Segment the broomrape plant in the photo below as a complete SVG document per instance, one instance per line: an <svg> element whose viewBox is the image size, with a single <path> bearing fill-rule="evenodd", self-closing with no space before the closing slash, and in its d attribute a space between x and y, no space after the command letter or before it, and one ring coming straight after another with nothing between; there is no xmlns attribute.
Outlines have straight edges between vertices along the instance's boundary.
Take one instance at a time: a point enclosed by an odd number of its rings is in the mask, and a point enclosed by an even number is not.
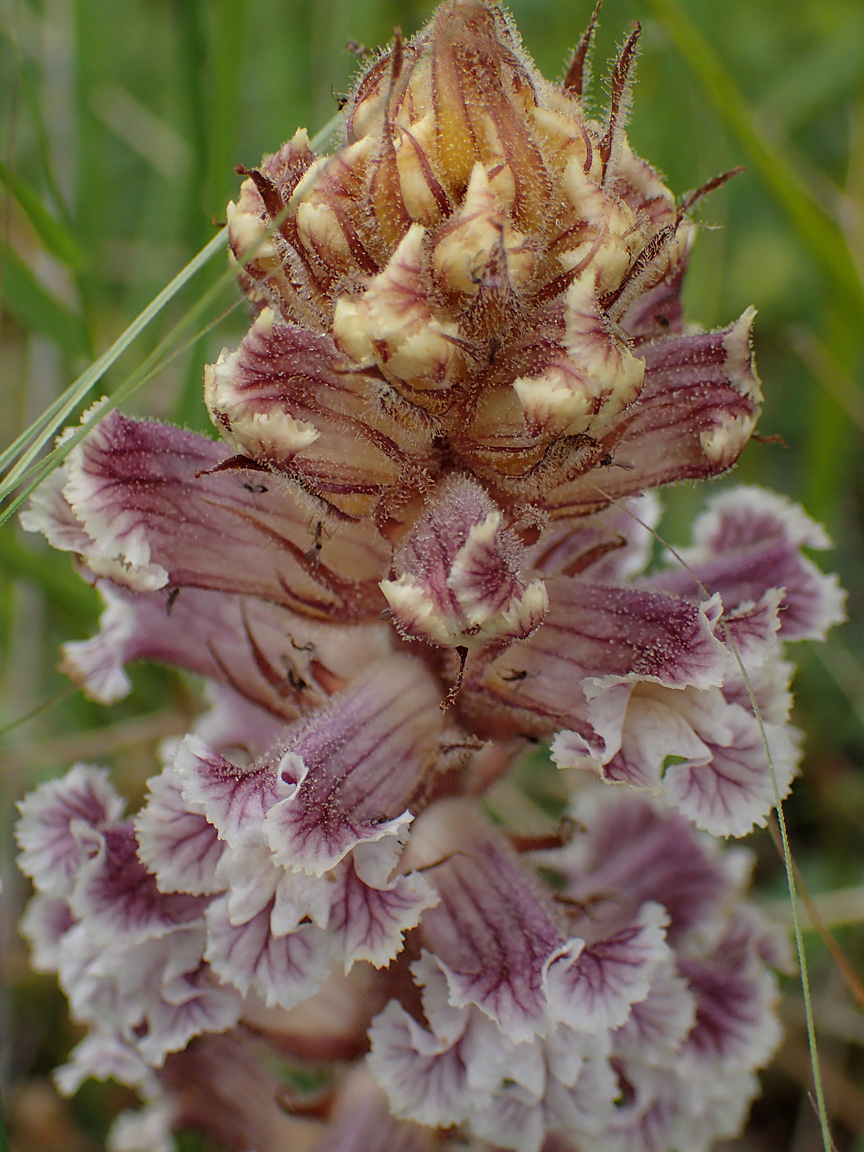
<svg viewBox="0 0 864 1152"><path fill-rule="evenodd" d="M684 554L648 568L660 485L721 475L734 464L755 428L762 396L749 345L754 309L718 332L684 327L679 294L695 232L689 210L719 179L679 202L628 145L624 129L638 29L613 68L606 122L585 118L581 91L593 20L559 85L539 76L506 13L488 0L447 0L413 41L396 40L363 73L345 109L343 144L330 156L315 155L303 130L250 173L228 211L230 246L256 319L242 343L205 371L205 400L221 441L110 411L36 492L21 522L76 557L106 604L98 636L64 646L64 668L92 699L111 703L130 690L124 665L139 658L174 664L206 678L211 706L189 736L167 748L141 811L129 818L105 771L80 763L21 802L20 864L37 889L22 924L37 968L57 972L74 1016L90 1029L56 1079L69 1094L89 1076L112 1077L139 1090L145 1107L120 1118L110 1139L116 1152L172 1148L172 1128L202 1127L234 1149L482 1149L695 1152L737 1132L779 1037L774 969L788 964L786 942L745 898L750 855L717 842L763 825L795 775L799 736L791 727L787 641L819 637L842 616L843 593L801 551L829 546L823 530L783 497L757 488L728 489L710 501ZM531 775L530 744L548 740L570 798L557 830L540 837L501 817L488 798Z"/></svg>

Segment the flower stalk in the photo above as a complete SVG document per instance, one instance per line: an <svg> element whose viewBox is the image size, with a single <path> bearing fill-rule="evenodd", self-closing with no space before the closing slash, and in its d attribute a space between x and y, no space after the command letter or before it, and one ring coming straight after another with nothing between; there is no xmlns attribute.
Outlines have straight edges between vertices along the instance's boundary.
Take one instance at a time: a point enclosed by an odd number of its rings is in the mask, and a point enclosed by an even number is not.
<svg viewBox="0 0 864 1152"><path fill-rule="evenodd" d="M541 78L507 15L490 0L447 0L411 42L397 38L362 74L345 109L345 138L332 155L317 156L302 130L247 176L227 215L231 253L255 318L245 339L205 371L204 395L219 441L109 411L35 493L22 525L73 554L106 603L98 636L64 646L64 668L90 697L108 704L129 692L126 663L156 659L204 677L210 706L187 737L168 746L140 811L130 819L103 770L82 764L24 798L18 830L21 867L37 889L23 922L37 968L57 971L74 1015L90 1029L57 1079L67 1093L92 1075L136 1086L146 1105L114 1128L115 1150L171 1148L171 1130L191 1124L237 1146L274 1150L302 1137L319 1152L356 1148L355 1110L364 1148L435 1149L457 1136L465 1148L697 1150L738 1132L778 1038L775 970L788 964L785 943L746 899L749 853L715 842L764 825L798 768L785 642L819 637L843 615L843 593L801 551L830 545L822 529L786 499L758 488L724 489L697 520L683 564L649 565L660 485L721 475L734 465L756 425L762 394L749 343L754 310L714 333L685 327L679 294L696 230L689 212L724 176L679 202L626 142L637 27L613 68L606 120L587 118L581 89L596 13L559 85ZM568 794L559 834L490 820L490 797L510 789L536 741L548 741ZM298 1091L284 1062L325 1071L314 1091Z"/></svg>

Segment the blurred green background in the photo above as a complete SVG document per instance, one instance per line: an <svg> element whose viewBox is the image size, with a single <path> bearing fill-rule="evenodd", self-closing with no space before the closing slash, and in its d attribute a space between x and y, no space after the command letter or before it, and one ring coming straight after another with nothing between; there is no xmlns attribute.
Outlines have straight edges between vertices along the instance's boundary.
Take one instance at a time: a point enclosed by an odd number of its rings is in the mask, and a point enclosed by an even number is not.
<svg viewBox="0 0 864 1152"><path fill-rule="evenodd" d="M710 327L729 322L751 303L757 305L756 349L767 400L759 431L783 441L750 444L732 480L767 484L796 498L827 525L838 547L821 562L839 571L850 594L850 622L823 646L798 647L797 722L807 733L804 772L788 808L796 859L855 970L864 972L864 632L862 625L864 430L864 5L848 0L605 0L594 60L593 109L602 117L607 62L635 19L643 24L642 48L629 132L634 149L660 169L679 195L738 163L748 170L699 207L700 235L686 291L688 318ZM239 182L234 165L254 165L303 124L314 133L332 117L358 66L345 44L382 45L397 24L409 36L429 17L430 4L403 0L0 0L0 381L0 446L9 442L41 412L210 238ZM76 1038L51 979L32 976L14 927L27 887L15 873L9 832L15 797L77 758L112 763L133 802L151 771L156 741L184 729L197 703L193 685L169 670L137 668L133 696L107 710L86 702L55 670L59 643L91 634L99 611L94 594L75 577L69 560L8 524L0 532L0 611L4 917L0 1033L10 1146L20 1151L100 1149L110 1115L129 1102L124 1090L89 1084L72 1104L58 1100L46 1076ZM838 1148L864 1148L864 1018L817 935L809 932L817 1021ZM202 366L239 340L248 320L230 283L213 298L193 338L126 407L206 429L200 397ZM742 1147L806 1150L820 1146L809 1096L800 993L790 981L783 1008L789 1037ZM520 0L511 6L527 46L545 75L557 79L591 12L582 0ZM217 257L190 283L108 374L101 388L114 389L226 268ZM753 837L761 893L783 915L783 869L767 835ZM706 490L684 486L667 493L666 536L681 542Z"/></svg>

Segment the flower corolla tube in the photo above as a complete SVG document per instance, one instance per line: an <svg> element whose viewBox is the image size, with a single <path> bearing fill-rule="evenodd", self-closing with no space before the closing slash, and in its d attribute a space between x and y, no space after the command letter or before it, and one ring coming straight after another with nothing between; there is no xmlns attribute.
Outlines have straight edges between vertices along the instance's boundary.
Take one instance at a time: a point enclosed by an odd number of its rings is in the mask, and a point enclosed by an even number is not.
<svg viewBox="0 0 864 1152"><path fill-rule="evenodd" d="M721 475L734 465L756 425L762 396L749 345L754 309L714 332L683 325L680 291L695 232L691 207L721 179L678 201L624 135L638 28L613 66L604 120L585 114L583 79L593 20L558 85L540 77L509 18L492 0L447 0L412 41L396 40L365 69L345 107L340 147L316 156L302 130L246 177L227 213L232 256L255 318L243 342L206 370L204 394L219 440L110 411L34 495L22 524L73 554L106 605L97 637L64 646L64 669L90 698L110 704L131 690L125 665L144 658L203 676L210 706L187 737L168 746L139 812L129 817L105 770L81 763L21 801L20 866L36 888L22 923L38 969L55 972L85 1035L56 1079L67 1094L93 1075L135 1086L144 1106L117 1119L110 1141L116 1152L170 1149L177 1128L207 1129L227 1148L327 1152L503 1148L526 1152L696 1152L738 1131L779 1037L774 970L788 962L784 940L747 900L748 850L719 843L763 825L797 770L785 642L818 637L843 616L842 592L801 550L828 547L824 532L787 499L755 487L726 488L708 502L682 552L651 563L660 485ZM556 776L563 799L545 828L526 794L537 772Z"/></svg>

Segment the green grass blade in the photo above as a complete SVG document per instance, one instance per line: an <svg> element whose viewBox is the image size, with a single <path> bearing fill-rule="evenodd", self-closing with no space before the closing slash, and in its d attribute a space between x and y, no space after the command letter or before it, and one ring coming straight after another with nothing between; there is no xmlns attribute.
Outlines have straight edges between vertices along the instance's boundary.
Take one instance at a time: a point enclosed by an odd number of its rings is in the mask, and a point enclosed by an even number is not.
<svg viewBox="0 0 864 1152"><path fill-rule="evenodd" d="M84 320L44 288L18 254L11 247L5 251L2 287L3 304L27 329L41 334L56 342L66 358L74 362L89 358L93 352Z"/></svg>
<svg viewBox="0 0 864 1152"><path fill-rule="evenodd" d="M756 721L769 768L774 798L774 808L780 833L781 849L792 916L794 937L799 970L816 1104L824 1152L834 1152L821 1075L807 961L800 915L794 863L790 846L784 810L772 754L762 714L747 670L736 642L721 616L719 623L726 643L736 663L745 686L752 712ZM711 597L709 591L679 553L652 529L652 533L677 561L693 578L706 598Z"/></svg>
<svg viewBox="0 0 864 1152"><path fill-rule="evenodd" d="M27 429L0 456L0 469L11 469L0 485L0 500L5 499L22 481L49 440L60 430L72 411L80 405L95 385L137 337L189 280L216 254L227 246L227 227L221 230L148 305L103 355L96 361ZM320 149L335 135L344 118L343 114L337 112L311 140L313 149ZM247 260L255 255L253 249L247 255ZM229 271L224 278L233 278L233 273ZM15 468L9 467L20 456Z"/></svg>
<svg viewBox="0 0 864 1152"><path fill-rule="evenodd" d="M817 1111L824 1152L834 1152L820 1069L807 961L799 909L798 891L795 876L795 867L789 842L785 816L773 759L761 711L747 670L736 642L721 616L718 623L743 680L768 764L774 797L774 807L780 832L781 854L784 864L793 923L796 954L798 961ZM611 503L624 511L651 534L654 538L694 580L707 601L712 594L680 553L655 529L617 500L607 496ZM597 491L606 496L598 486Z"/></svg>
<svg viewBox="0 0 864 1152"><path fill-rule="evenodd" d="M39 588L59 611L76 622L91 624L99 611L92 588L72 571L71 565L58 565L56 553L26 546L10 532L0 533L0 568L9 578L25 580Z"/></svg>
<svg viewBox="0 0 864 1152"><path fill-rule="evenodd" d="M207 106L207 192L206 203L209 211L222 212L236 180L233 169L237 161L237 122L240 103L240 85L243 60L242 47L247 28L248 0L208 0L206 5L212 13L211 72Z"/></svg>
<svg viewBox="0 0 864 1152"><path fill-rule="evenodd" d="M55 469L75 446L112 410L127 400L141 387L161 371L174 359L196 343L204 333L224 319L225 315L242 303L239 297L182 345L175 347L182 335L195 326L227 283L233 279L233 273L230 269L200 297L159 345L131 375L125 379L91 416L43 458L34 462L18 476L15 485L20 491L0 513L0 525L6 522L21 506L35 488ZM0 494L4 498L11 494L11 489Z"/></svg>
<svg viewBox="0 0 864 1152"><path fill-rule="evenodd" d="M864 288L841 228L824 210L817 197L805 182L779 142L763 129L744 95L707 40L679 0L649 0L672 40L689 63L696 76L746 151L755 169L794 224L801 243L807 246L829 275L837 290L837 306L860 326L864 321Z"/></svg>
<svg viewBox="0 0 864 1152"><path fill-rule="evenodd" d="M330 119L311 139L310 144L312 151L317 152L322 151L333 139L344 122L345 118L344 112L337 112Z"/></svg>
<svg viewBox="0 0 864 1152"><path fill-rule="evenodd" d="M148 305L105 353L97 359L43 415L33 426L20 436L10 448L0 456L0 467L7 467L19 454L24 445L31 444L0 485L0 499L5 498L19 483L53 435L60 430L68 417L81 403L102 377L142 331L196 273L216 254L224 250L227 239L227 228L223 228Z"/></svg>
<svg viewBox="0 0 864 1152"><path fill-rule="evenodd" d="M65 220L68 226L72 223L69 207L59 187L52 160L51 147L42 105L40 83L32 73L32 67L23 66L21 70L22 93L29 118L35 137L35 148L41 170L41 175L57 213Z"/></svg>
<svg viewBox="0 0 864 1152"><path fill-rule="evenodd" d="M82 268L86 263L86 254L67 225L53 216L43 204L38 194L24 181L0 161L0 180L15 198L47 250L64 264L74 270Z"/></svg>
<svg viewBox="0 0 864 1152"><path fill-rule="evenodd" d="M186 107L194 144L195 163L189 174L185 197L198 226L210 216L224 218L225 204L236 192L237 178L234 171L238 158L237 126L241 95L243 48L247 28L248 0L190 0L188 13L184 14L182 43L190 78L185 87ZM199 429L207 418L201 403L200 367L196 370L194 362L204 359L204 348L193 353L190 369L178 393L171 415L175 421ZM206 82L191 82L196 73L195 61L204 52Z"/></svg>

